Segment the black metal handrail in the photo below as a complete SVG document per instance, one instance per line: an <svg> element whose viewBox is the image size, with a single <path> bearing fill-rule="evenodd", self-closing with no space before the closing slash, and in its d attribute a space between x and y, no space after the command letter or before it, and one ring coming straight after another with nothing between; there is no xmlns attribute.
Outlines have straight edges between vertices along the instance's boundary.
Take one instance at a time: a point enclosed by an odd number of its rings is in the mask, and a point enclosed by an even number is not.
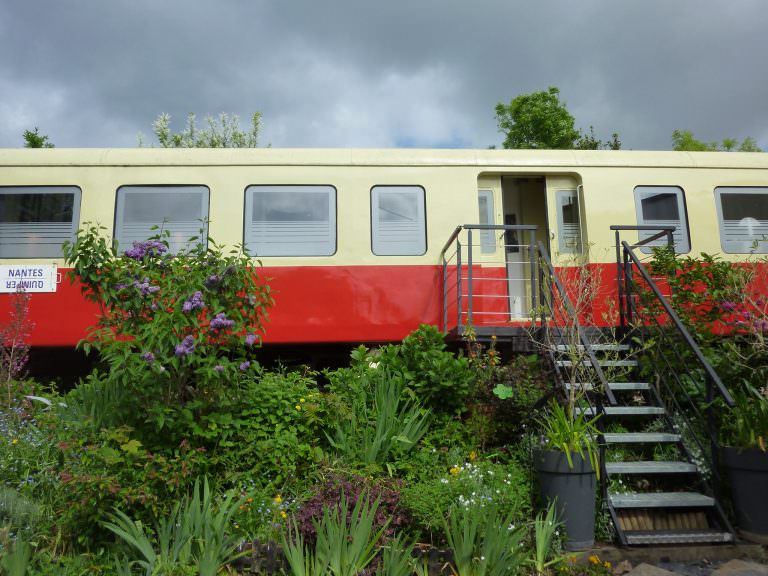
<svg viewBox="0 0 768 576"><path fill-rule="evenodd" d="M542 329L548 330L548 315L551 319L555 314L554 292L556 291L560 302L568 317L567 321L571 329L575 330L579 343L584 349L589 363L597 376L602 390L611 406L615 406L617 401L608 384L607 379L592 348L591 343L579 321L577 313L561 281L555 271L544 244L540 241L538 245L538 252L541 262L539 266L540 274L540 300L542 304L540 311ZM547 282L544 274L548 274L551 281ZM548 307L549 314L544 314Z"/></svg>
<svg viewBox="0 0 768 576"><path fill-rule="evenodd" d="M709 439L709 454L708 463L713 476L713 492L717 495L720 482L718 461L719 443L714 411L716 396L722 399L725 406L732 408L735 404L733 398L691 334L642 262L635 253L635 249L662 237L667 237L669 247L673 247L672 236L673 228L657 228L658 233L636 244L621 240L618 233L623 230L635 230L639 228L634 226L611 226L616 231L617 249L617 275L620 294L620 304L622 328L626 331L632 331L637 339L647 346L655 352L652 361L658 382L671 392L662 399L660 387L655 393L659 396L659 400L672 407L674 416L684 423L690 434L689 439L705 459L707 452L697 432L698 425ZM701 404L691 394L691 383L703 398L703 414ZM642 291L634 275L636 274L645 287ZM689 446L684 446L690 457L694 457ZM704 388L698 383L703 375ZM693 425L687 415L693 416ZM688 366L692 360L695 366Z"/></svg>

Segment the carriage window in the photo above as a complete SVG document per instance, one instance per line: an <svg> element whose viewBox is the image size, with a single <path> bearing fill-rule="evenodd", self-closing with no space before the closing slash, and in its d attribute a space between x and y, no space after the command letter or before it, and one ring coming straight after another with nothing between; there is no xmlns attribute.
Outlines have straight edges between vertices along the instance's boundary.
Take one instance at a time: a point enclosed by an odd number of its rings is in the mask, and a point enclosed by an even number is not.
<svg viewBox="0 0 768 576"><path fill-rule="evenodd" d="M494 225L494 213L493 190L479 190L478 194L479 208L479 223L486 225ZM491 253L495 252L496 247L494 230L483 230L480 234L481 253Z"/></svg>
<svg viewBox="0 0 768 576"><path fill-rule="evenodd" d="M665 227L674 225L673 240L676 253L686 253L690 251L690 241L684 201L683 191L680 187L672 186L638 186L634 190L638 224ZM656 231L644 231L639 233L639 239L643 240L657 233ZM653 242L648 246L661 246L666 245L666 239L662 238ZM651 247L645 247L641 250L646 253L651 253Z"/></svg>
<svg viewBox="0 0 768 576"><path fill-rule="evenodd" d="M245 221L245 245L251 254L257 256L330 256L336 252L336 191L334 187L325 185L269 186L254 185L246 188Z"/></svg>
<svg viewBox="0 0 768 576"><path fill-rule="evenodd" d="M717 213L720 230L721 247L725 253L768 253L768 187L717 187L715 191Z"/></svg>
<svg viewBox="0 0 768 576"><path fill-rule="evenodd" d="M557 212L559 235L559 251L564 254L577 254L582 252L582 243L578 194L576 190L556 191Z"/></svg>
<svg viewBox="0 0 768 576"><path fill-rule="evenodd" d="M169 232L167 237L170 252L175 253L192 248L195 243L205 243L207 236L207 223L209 199L209 190L206 186L183 185L175 186L153 185L151 186L122 186L117 191L117 206L115 218L115 238L121 251L130 250L134 242L140 242L162 233Z"/></svg>
<svg viewBox="0 0 768 576"><path fill-rule="evenodd" d="M372 250L375 255L423 255L426 251L425 190L419 186L376 186L371 189Z"/></svg>
<svg viewBox="0 0 768 576"><path fill-rule="evenodd" d="M66 240L73 241L78 224L81 193L79 188L72 186L26 186L22 187L0 187L0 258L62 258L61 244Z"/></svg>

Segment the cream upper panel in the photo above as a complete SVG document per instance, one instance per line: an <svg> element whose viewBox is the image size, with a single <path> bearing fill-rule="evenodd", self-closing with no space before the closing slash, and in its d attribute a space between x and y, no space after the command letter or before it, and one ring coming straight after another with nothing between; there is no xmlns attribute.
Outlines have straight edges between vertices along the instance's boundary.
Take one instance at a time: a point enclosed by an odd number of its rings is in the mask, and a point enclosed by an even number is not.
<svg viewBox="0 0 768 576"><path fill-rule="evenodd" d="M78 186L82 190L80 223L93 222L106 227L109 234L113 233L116 190L123 185L205 185L210 189L209 234L219 243L232 246L243 242L243 230L245 189L251 185L332 185L336 191L337 221L337 242L335 255L322 257L262 257L262 262L268 266L326 265L430 264L436 262L443 245L457 224L477 221L476 173L474 169L447 167L387 167L381 168L312 166L287 168L283 166L202 166L82 167L48 166L31 169L23 167L3 169L0 175L0 185L41 185L62 184ZM371 250L371 188L382 185L422 186L425 190L427 251L423 256L375 256Z"/></svg>

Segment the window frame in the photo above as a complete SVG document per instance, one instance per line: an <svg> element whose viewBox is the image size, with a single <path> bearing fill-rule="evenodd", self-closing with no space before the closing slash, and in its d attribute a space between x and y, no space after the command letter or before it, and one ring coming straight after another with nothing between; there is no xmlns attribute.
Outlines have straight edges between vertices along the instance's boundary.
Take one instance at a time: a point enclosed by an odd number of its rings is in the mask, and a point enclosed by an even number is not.
<svg viewBox="0 0 768 576"><path fill-rule="evenodd" d="M483 189L478 189L478 196L479 224L495 225L495 213L494 190L485 188ZM495 230L480 230L480 242L481 254L493 254L496 250L496 243ZM483 211L481 210L480 203L483 197L487 197L485 215L488 221L483 223Z"/></svg>
<svg viewBox="0 0 768 576"><path fill-rule="evenodd" d="M250 255L256 258L319 258L336 256L338 249L338 188L331 184L304 183L300 184L259 184L249 184L244 188L243 203L243 245ZM329 228L331 232L332 251L328 253L318 254L262 254L250 248L249 244L253 242L249 236L249 222L252 222L252 215L253 205L249 191L254 188L272 189L264 191L277 191L275 189L326 188L333 193L328 195L329 205ZM302 190L294 190L300 192Z"/></svg>
<svg viewBox="0 0 768 576"><path fill-rule="evenodd" d="M556 214L558 230L558 249L561 254L583 254L582 212L580 198L578 189L563 189L555 191L555 196ZM563 200L567 198L573 198L576 206L578 220L576 224L578 232L576 246L569 246L565 244L566 236L564 233L565 227L565 221L563 211L565 204Z"/></svg>
<svg viewBox="0 0 768 576"><path fill-rule="evenodd" d="M674 191L676 198L680 224L680 238L684 245L679 247L677 242L674 243L674 249L676 254L685 254L690 253L692 249L690 235L690 225L687 213L687 206L685 192L682 186L678 185L651 185L641 184L634 187L633 191L635 207L636 220L639 226L652 226L655 221L647 221L642 210L642 193L651 189L657 189L670 193ZM644 246L639 249L646 254L651 254L654 246L664 246L665 239L659 239L650 244ZM640 241L654 234L650 232L638 231L638 237ZM678 231L673 232L673 240Z"/></svg>
<svg viewBox="0 0 768 576"><path fill-rule="evenodd" d="M128 188L146 188L169 189L194 188L200 188L204 189L204 196L202 204L205 214L200 217L200 227L203 229L201 241L203 248L207 250L208 244L209 225L211 194L210 186L203 184L174 184L164 183L162 184L122 184L116 189L115 196L113 231L113 244L118 247L121 255L132 246L121 246L118 237L118 226L121 204L121 190ZM185 249L188 250L192 248L192 244L187 243ZM150 194L153 192L148 191L146 192L135 192L141 194ZM171 248L169 252L176 254ZM161 222L157 225L162 226L164 222Z"/></svg>
<svg viewBox="0 0 768 576"><path fill-rule="evenodd" d="M728 249L724 235L724 224L722 200L722 195L735 194L747 194L764 195L768 196L768 186L718 186L714 188L716 213L720 239L720 246L724 253L731 254L763 254L768 253L768 237L764 240L760 240L756 238L750 241L750 247L744 249L736 250ZM758 243L756 248L751 247L756 242ZM739 242L730 239L730 243ZM761 193L756 191L757 190L765 190ZM749 190L756 190L754 192L748 192Z"/></svg>
<svg viewBox="0 0 768 576"><path fill-rule="evenodd" d="M4 185L0 186L0 194L4 195L45 194L73 194L72 217L70 224L70 231L69 240L74 241L79 227L82 198L82 187L75 185L53 185L38 184L34 185ZM60 259L64 257L60 243L57 254L41 255L30 256L26 255L1 255L0 259L17 260L32 259ZM57 192L56 189L63 189L67 191Z"/></svg>
<svg viewBox="0 0 768 576"><path fill-rule="evenodd" d="M422 256L426 254L428 250L427 209L426 196L426 190L423 185L413 184L376 184L370 188L369 194L370 202L370 210L371 250L372 254L378 257L386 257L393 256L397 257L418 256ZM398 189L396 188L411 190L421 190L420 200L421 200L420 206L422 218L421 221L421 230L423 237L423 251L410 253L377 253L376 248L377 229L374 219L374 214L376 214L376 206L374 196L377 189Z"/></svg>

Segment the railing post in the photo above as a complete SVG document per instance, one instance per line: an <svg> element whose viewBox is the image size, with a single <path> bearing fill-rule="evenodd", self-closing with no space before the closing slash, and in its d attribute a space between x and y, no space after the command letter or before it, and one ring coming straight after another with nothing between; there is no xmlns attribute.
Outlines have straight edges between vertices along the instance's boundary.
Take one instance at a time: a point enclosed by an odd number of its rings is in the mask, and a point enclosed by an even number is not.
<svg viewBox="0 0 768 576"><path fill-rule="evenodd" d="M617 229L615 232L616 259L617 277L618 303L620 319L620 327L623 333L626 329L625 304L626 294L623 288L622 275L622 254L620 242L620 233Z"/></svg>
<svg viewBox="0 0 768 576"><path fill-rule="evenodd" d="M448 305L447 300L448 296L447 289L447 260L443 256L442 267L443 297L442 308L443 332L447 334L447 321Z"/></svg>
<svg viewBox="0 0 768 576"><path fill-rule="evenodd" d="M718 502L720 498L720 486L719 453L718 430L715 416L714 397L714 387L711 377L706 376L706 395L707 427L710 440L710 459L712 467L712 481L713 495Z"/></svg>
<svg viewBox="0 0 768 576"><path fill-rule="evenodd" d="M529 252L530 268L531 290L531 311L535 314L537 304L536 289L536 280L537 276L536 271L538 259L536 255L537 253L535 233L535 230L529 230Z"/></svg>
<svg viewBox="0 0 768 576"><path fill-rule="evenodd" d="M624 283L625 313L625 321L629 326L633 321L633 316L631 299L632 297L632 263L626 250L624 250L623 258L624 260Z"/></svg>
<svg viewBox="0 0 768 576"><path fill-rule="evenodd" d="M468 238L468 257L467 261L468 269L468 305L467 326L472 327L473 292L473 273L472 269L473 263L473 234L471 228L467 230Z"/></svg>
<svg viewBox="0 0 768 576"><path fill-rule="evenodd" d="M457 244L457 333L461 335L462 317L462 273L461 269L462 265L461 250L461 245L460 238L457 236L456 240Z"/></svg>

